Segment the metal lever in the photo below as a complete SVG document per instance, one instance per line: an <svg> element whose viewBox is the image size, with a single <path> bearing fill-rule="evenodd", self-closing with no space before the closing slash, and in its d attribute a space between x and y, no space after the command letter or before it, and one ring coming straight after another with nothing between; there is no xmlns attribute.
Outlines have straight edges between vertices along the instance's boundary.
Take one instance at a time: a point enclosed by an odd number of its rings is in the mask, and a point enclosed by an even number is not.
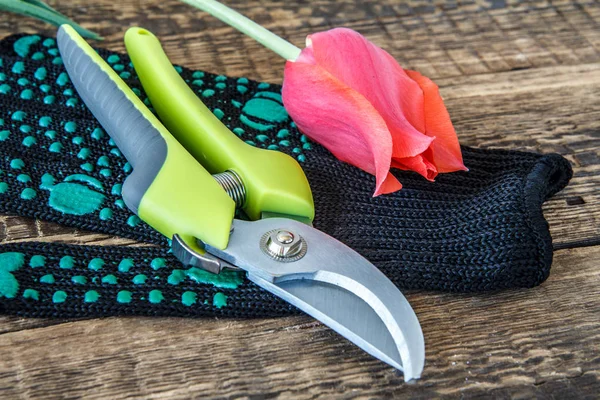
<svg viewBox="0 0 600 400"><path fill-rule="evenodd" d="M187 245L183 239L177 234L175 234L172 239L172 250L173 254L184 266L197 267L212 273L219 274L223 269L240 270L239 268L207 252L202 255ZM204 248L204 244L198 240L197 242L200 248Z"/></svg>
<svg viewBox="0 0 600 400"><path fill-rule="evenodd" d="M238 268L206 252L203 255L192 248L176 233L172 239L172 250L174 255L180 262L186 266L197 267L215 274L219 274L224 268L238 270ZM211 175L223 189L234 201L237 208L243 207L246 200L246 192L245 187L240 177L233 171L229 170L221 173ZM204 243L196 238L196 242L199 248L204 249Z"/></svg>

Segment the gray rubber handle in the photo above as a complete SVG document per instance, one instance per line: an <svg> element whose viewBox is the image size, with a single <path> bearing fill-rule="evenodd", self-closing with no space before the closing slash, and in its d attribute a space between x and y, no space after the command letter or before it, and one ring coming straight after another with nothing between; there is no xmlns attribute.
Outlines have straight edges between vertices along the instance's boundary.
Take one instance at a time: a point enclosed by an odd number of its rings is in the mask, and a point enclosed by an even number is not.
<svg viewBox="0 0 600 400"><path fill-rule="evenodd" d="M68 27L62 26L58 29L57 40L58 46L65 67L73 84L81 98L133 167L133 172L124 183L122 193L126 205L136 214L142 197L157 175L167 157L167 145L156 125L160 123L104 60L82 39Z"/></svg>

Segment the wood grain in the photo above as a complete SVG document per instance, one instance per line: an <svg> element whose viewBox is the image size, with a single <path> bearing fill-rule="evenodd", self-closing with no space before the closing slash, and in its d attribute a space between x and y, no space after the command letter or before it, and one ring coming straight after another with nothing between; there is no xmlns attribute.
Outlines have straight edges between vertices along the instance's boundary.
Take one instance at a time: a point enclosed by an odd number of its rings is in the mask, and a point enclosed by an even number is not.
<svg viewBox="0 0 600 400"><path fill-rule="evenodd" d="M367 355L308 317L245 321L124 318L76 321L0 318L0 397L5 398L333 398L445 397L456 398L596 398L600 390L600 274L597 267L600 256L600 2L592 0L567 1L483 0L462 1L322 0L292 2L250 0L225 2L301 47L308 33L340 26L354 28L388 51L406 67L416 69L436 80L464 145L560 153L572 162L575 174L570 186L543 206L557 250L550 279L535 289L473 295L414 292L407 294L421 321L427 342L427 363L423 378L413 385L404 384L401 375ZM124 0L117 2L76 0L69 2L49 1L53 6L107 38L101 46L123 52L122 34L127 27L140 24L158 34L172 60L188 67L280 83L284 62L276 55L218 21L175 0ZM12 216L0 216L0 240L135 245L132 241ZM27 18L1 14L0 36L21 32L55 33L52 27Z"/></svg>

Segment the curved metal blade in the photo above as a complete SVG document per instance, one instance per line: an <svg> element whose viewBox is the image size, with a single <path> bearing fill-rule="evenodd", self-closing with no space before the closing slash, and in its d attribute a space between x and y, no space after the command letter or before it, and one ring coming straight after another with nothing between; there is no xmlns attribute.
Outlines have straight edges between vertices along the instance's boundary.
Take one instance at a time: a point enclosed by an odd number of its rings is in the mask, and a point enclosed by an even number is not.
<svg viewBox="0 0 600 400"><path fill-rule="evenodd" d="M370 354L404 372L405 381L420 377L424 364L425 355L423 335L417 317L406 299L392 282L366 259L342 243L323 233L299 222L283 218L271 218L252 222L235 220L227 249L220 250L207 246L207 251L247 271L250 279L263 288L291 303L322 322ZM305 257L293 262L281 262L274 259L260 248L261 237L267 232L278 229L292 232L303 237L308 248Z"/></svg>

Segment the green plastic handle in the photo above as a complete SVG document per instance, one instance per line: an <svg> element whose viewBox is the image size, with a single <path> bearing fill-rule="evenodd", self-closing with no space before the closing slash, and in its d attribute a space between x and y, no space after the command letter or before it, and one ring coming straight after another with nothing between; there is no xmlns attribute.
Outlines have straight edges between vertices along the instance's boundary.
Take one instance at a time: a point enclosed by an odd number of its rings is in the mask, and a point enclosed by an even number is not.
<svg viewBox="0 0 600 400"><path fill-rule="evenodd" d="M122 192L123 198L128 207L152 227L169 238L178 233L188 245L199 251L195 237L222 250L227 247L235 208L234 202L219 185L205 168L196 161L148 109L112 69L81 37L71 26L64 25L59 29L57 40L63 61L72 82L83 100L132 165L133 172L125 181Z"/></svg>
<svg viewBox="0 0 600 400"><path fill-rule="evenodd" d="M299 164L291 157L281 152L256 148L245 143L226 127L201 101L188 86L171 64L158 39L146 29L135 27L128 30L125 36L125 43L135 69L152 104L164 124L183 146L211 173L218 173L230 170L234 171L243 181L246 191L246 203L242 208L252 220L260 219L263 212L289 215L312 221L314 217L314 206L311 190L305 175Z"/></svg>

